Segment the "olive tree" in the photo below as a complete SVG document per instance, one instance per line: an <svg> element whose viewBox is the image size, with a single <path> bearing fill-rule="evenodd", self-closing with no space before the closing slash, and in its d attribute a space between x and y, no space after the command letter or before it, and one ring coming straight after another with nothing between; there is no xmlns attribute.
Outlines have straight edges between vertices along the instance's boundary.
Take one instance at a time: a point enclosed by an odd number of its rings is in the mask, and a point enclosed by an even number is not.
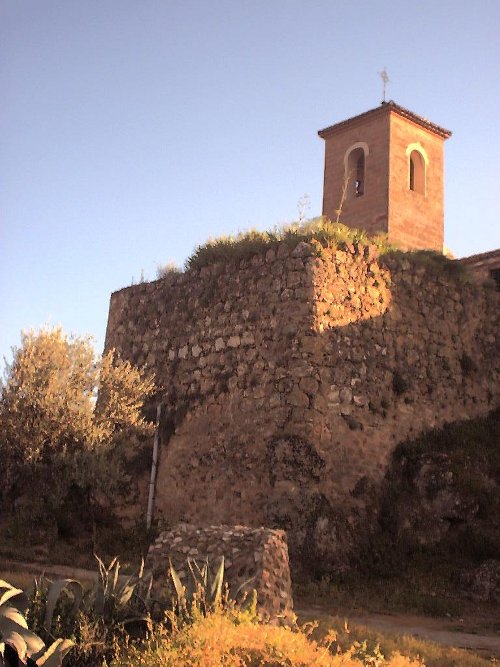
<svg viewBox="0 0 500 667"><path fill-rule="evenodd" d="M125 361L120 360L112 350L99 357L94 352L91 338L67 336L58 328L23 333L20 347L14 350L13 361L6 368L4 381L0 385L0 460L2 464L3 477L0 491L4 505L23 497L38 497L48 513L61 507L71 494L78 502L87 503L90 512L98 497L111 497L121 480L120 451L126 441L135 434L148 434L153 425L144 419L142 409L145 401L154 391L153 378Z"/></svg>

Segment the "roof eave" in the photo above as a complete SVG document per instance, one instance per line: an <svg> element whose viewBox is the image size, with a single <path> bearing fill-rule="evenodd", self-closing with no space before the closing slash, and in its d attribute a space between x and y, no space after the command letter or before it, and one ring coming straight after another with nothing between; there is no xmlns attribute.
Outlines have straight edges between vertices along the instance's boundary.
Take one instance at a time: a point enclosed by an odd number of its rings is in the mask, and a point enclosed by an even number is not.
<svg viewBox="0 0 500 667"><path fill-rule="evenodd" d="M393 112L406 119L414 122L425 129L439 136L445 140L451 136L452 132L435 124L403 107L398 105L392 101L383 103L378 107L330 126L318 131L318 135L324 140L333 134L342 130L354 123L359 122L369 116Z"/></svg>

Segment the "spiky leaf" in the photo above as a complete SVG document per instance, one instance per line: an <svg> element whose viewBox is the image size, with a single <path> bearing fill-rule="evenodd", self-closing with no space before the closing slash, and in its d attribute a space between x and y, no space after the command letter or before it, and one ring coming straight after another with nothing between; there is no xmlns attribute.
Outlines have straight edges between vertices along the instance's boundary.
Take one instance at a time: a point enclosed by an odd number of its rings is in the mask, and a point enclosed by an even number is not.
<svg viewBox="0 0 500 667"><path fill-rule="evenodd" d="M70 613L71 616L75 615L79 608L83 597L83 589L82 585L79 581L72 579L61 579L52 583L48 591L44 624L45 629L49 631L52 625L53 617L57 603L61 595L65 591L69 591L73 597L73 604Z"/></svg>
<svg viewBox="0 0 500 667"><path fill-rule="evenodd" d="M0 624L4 623L18 625L23 628L27 629L27 623L24 617L16 608L8 606L4 606L0 608ZM1 624L0 629L1 631Z"/></svg>
<svg viewBox="0 0 500 667"><path fill-rule="evenodd" d="M73 646L74 644L70 639L57 639L47 650L43 655L36 660L37 667L60 667L64 657Z"/></svg>
<svg viewBox="0 0 500 667"><path fill-rule="evenodd" d="M23 639L27 647L27 653L30 657L45 647L44 642L35 634L28 629L26 621L24 617L17 609L10 607L4 607L0 609L0 637L3 638L13 632L18 633Z"/></svg>
<svg viewBox="0 0 500 667"><path fill-rule="evenodd" d="M222 588L224 580L224 556L222 555L220 564L217 572L214 578L211 586L210 593L211 602L214 604L218 603L220 601L222 593Z"/></svg>
<svg viewBox="0 0 500 667"><path fill-rule="evenodd" d="M169 570L171 577L173 581L179 602L184 599L185 593L185 588L180 579L178 574L174 568L170 559L169 560Z"/></svg>
<svg viewBox="0 0 500 667"><path fill-rule="evenodd" d="M22 662L25 660L27 653L27 645L24 639L17 631L11 630L3 635L2 638L4 644L8 644L14 648L17 652L18 656Z"/></svg>
<svg viewBox="0 0 500 667"><path fill-rule="evenodd" d="M11 587L0 591L0 606L6 604L8 600L14 599L20 596L26 597L24 593L21 589ZM10 601L10 606L12 606L14 602ZM17 603L13 605L17 607Z"/></svg>
<svg viewBox="0 0 500 667"><path fill-rule="evenodd" d="M131 598L134 592L135 588L135 584L131 585L125 585L121 591L120 590L119 596L117 601L119 606L123 606L127 605Z"/></svg>
<svg viewBox="0 0 500 667"><path fill-rule="evenodd" d="M229 598L236 601L241 592L247 592L251 583L255 580L256 576L253 576L238 585L234 585L230 588L229 593Z"/></svg>
<svg viewBox="0 0 500 667"><path fill-rule="evenodd" d="M120 566L120 562L116 559L115 558L116 562L114 572L112 580L112 591L115 591L117 587L119 574Z"/></svg>

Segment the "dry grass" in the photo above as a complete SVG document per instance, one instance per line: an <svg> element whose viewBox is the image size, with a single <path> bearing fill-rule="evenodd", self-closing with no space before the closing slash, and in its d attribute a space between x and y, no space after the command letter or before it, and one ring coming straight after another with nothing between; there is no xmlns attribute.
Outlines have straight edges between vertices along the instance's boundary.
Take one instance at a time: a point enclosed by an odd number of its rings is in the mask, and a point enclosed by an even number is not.
<svg viewBox="0 0 500 667"><path fill-rule="evenodd" d="M271 248L276 248L278 244L283 243L294 249L299 242L304 241L312 244L316 250L317 254L321 254L321 249L328 247L342 247L346 244L375 245L382 251L392 250L388 243L386 236L380 235L370 239L364 231L350 228L340 223L335 223L322 216L311 220L278 227L268 231L251 230L234 235L210 239L205 243L197 247L186 262L186 269L196 268L221 262L227 262L247 258Z"/></svg>
<svg viewBox="0 0 500 667"><path fill-rule="evenodd" d="M364 651L364 647L355 645L342 652L337 644L335 633L328 633L320 640L312 639L310 635L311 627L301 630L295 630L258 623L242 614L218 611L205 617L199 615L192 624L168 632L163 628L157 629L145 645L124 647L118 650L111 667L219 667L223 665L229 667L358 667L364 665L373 665L377 667L420 667L423 663L418 659L407 658L396 652L386 660L376 652L372 656Z"/></svg>
<svg viewBox="0 0 500 667"><path fill-rule="evenodd" d="M413 659L421 659L427 667L489 667L493 664L499 664L493 659L487 659L467 650L442 645L410 636L393 635L374 631L366 627L346 624L345 620L335 617L325 617L319 623L314 635L318 638L325 636L333 629L337 634L337 640L340 647L344 650L355 642L367 642L368 648L378 645L383 655L390 655L398 652Z"/></svg>

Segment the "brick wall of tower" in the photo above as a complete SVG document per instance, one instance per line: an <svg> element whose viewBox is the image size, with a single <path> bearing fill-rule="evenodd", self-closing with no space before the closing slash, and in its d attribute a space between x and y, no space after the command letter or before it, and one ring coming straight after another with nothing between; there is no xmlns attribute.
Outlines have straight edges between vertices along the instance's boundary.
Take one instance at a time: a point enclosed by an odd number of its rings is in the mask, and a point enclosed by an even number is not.
<svg viewBox="0 0 500 667"><path fill-rule="evenodd" d="M344 128L339 130L325 140L325 157L323 214L332 220L336 220L337 210L341 205L340 221L348 226L365 229L370 235L382 231L387 233L388 227L387 213L389 157L387 148L389 143L389 118L387 114L382 113L362 122L354 121ZM358 142L365 142L370 149L365 162L365 184L363 196L345 199L341 206L345 172L344 157L349 147Z"/></svg>
<svg viewBox="0 0 500 667"><path fill-rule="evenodd" d="M381 231L388 233L389 240L403 249L431 249L442 252L444 236L444 171L443 166L444 130L433 131L432 126L428 126L399 113L389 104L323 131L319 134L325 139L325 157L323 215L335 221L340 207L340 221L349 226L363 229L371 235ZM345 156L350 147L358 143L364 143L368 148L365 163L364 192L362 196L342 196L345 185ZM425 194L409 189L409 157L406 151L411 144L417 144L424 150L428 158Z"/></svg>
<svg viewBox="0 0 500 667"><path fill-rule="evenodd" d="M390 240L403 249L432 249L442 253L444 237L444 222L443 139L420 126L391 112L390 119L389 207L389 218L388 231ZM407 147L413 143L419 143L427 154L429 161L426 171L426 193L422 194L409 189L409 159L406 153Z"/></svg>

